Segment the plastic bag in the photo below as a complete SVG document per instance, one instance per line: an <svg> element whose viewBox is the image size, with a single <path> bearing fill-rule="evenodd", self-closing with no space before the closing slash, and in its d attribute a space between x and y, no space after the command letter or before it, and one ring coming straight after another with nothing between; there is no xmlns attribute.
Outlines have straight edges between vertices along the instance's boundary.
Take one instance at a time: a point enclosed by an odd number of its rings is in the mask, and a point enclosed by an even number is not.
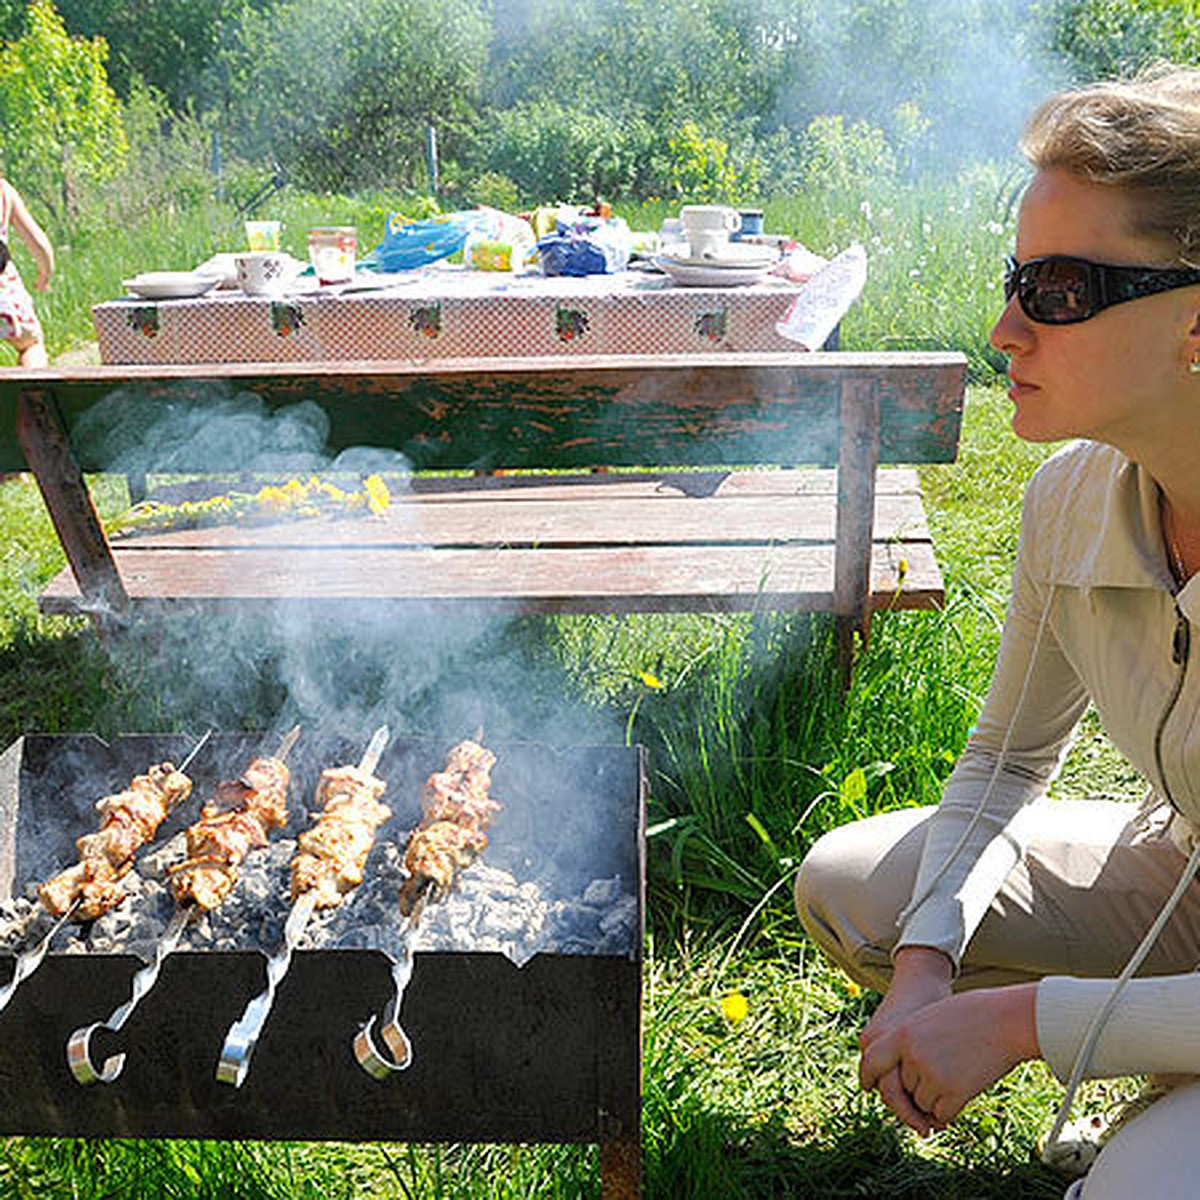
<svg viewBox="0 0 1200 1200"><path fill-rule="evenodd" d="M537 244L543 272L548 275L578 276L614 273L625 269L629 262L632 240L628 226L622 218L583 218L572 223L559 222L557 232L540 239Z"/></svg>
<svg viewBox="0 0 1200 1200"><path fill-rule="evenodd" d="M535 247L535 237L530 222L499 210L484 207L479 210L479 219L468 235L463 247L463 264L471 269L516 271L522 268Z"/></svg>
<svg viewBox="0 0 1200 1200"><path fill-rule="evenodd" d="M399 213L390 213L386 227L383 241L359 262L360 267L385 272L396 272L420 267L448 257L462 250L467 238L486 218L481 211L473 210L446 214L411 222Z"/></svg>

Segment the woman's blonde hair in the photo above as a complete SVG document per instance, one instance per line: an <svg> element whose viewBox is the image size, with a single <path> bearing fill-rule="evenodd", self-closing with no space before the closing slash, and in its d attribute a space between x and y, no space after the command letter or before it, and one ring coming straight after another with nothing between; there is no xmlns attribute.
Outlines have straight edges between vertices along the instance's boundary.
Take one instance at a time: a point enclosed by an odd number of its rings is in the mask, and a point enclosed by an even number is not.
<svg viewBox="0 0 1200 1200"><path fill-rule="evenodd" d="M1099 184L1120 188L1136 197L1134 232L1171 246L1180 261L1195 266L1200 258L1200 70L1159 64L1127 80L1101 82L1054 95L1035 109L1020 143L1022 151L1036 169L1064 169Z"/></svg>

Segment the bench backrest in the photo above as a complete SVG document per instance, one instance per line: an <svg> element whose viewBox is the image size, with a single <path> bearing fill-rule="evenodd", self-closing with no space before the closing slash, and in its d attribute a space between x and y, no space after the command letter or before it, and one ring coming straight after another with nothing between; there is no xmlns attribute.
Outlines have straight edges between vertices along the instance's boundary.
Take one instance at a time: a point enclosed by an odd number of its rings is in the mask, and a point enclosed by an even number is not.
<svg viewBox="0 0 1200 1200"><path fill-rule="evenodd" d="M31 388L50 398L67 432L75 457L84 471L211 472L313 465L353 446L401 452L411 469L584 468L594 466L836 465L848 425L858 438L876 433L879 463L951 462L957 452L966 364L961 354L900 352L872 354L797 352L675 357L630 356L360 364L81 367L68 371L13 371L0 376L0 471L21 470L25 465L15 433L18 396Z"/></svg>

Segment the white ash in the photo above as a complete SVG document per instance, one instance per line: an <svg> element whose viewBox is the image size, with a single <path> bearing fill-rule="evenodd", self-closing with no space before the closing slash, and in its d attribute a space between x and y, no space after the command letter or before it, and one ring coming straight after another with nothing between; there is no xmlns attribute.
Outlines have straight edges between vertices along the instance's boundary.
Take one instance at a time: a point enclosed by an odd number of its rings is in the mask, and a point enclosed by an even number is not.
<svg viewBox="0 0 1200 1200"><path fill-rule="evenodd" d="M426 904L415 932L413 948L419 951L502 953L519 966L538 953L634 956L639 941L638 901L619 876L591 880L577 896L555 896L534 880L523 880L486 856L461 873L452 892L442 902ZM219 908L190 921L178 946L182 950L227 952L253 950L271 953L280 946L289 909L288 889L295 839L281 837L246 859L236 888ZM55 936L53 953L130 953L147 960L175 910L168 868L186 857L182 833L142 856L124 881L129 897L119 908L88 924L72 925ZM387 839L373 849L363 883L348 894L339 907L314 913L298 949L375 949L397 958L402 948L402 926L397 897L404 877L402 844ZM12 954L29 948L54 925L37 900L36 881L29 884L23 896L0 903L0 949Z"/></svg>

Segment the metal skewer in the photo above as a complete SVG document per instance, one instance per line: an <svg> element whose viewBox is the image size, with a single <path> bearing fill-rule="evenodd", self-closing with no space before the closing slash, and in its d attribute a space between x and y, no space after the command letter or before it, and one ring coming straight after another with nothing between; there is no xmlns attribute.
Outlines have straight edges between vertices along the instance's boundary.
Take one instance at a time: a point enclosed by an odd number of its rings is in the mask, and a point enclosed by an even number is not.
<svg viewBox="0 0 1200 1200"><path fill-rule="evenodd" d="M365 1072L379 1080L407 1069L413 1061L412 1043L399 1023L403 996L413 974L415 936L420 919L430 896L429 883L427 879L418 892L409 914L402 923L399 956L394 960L392 971L393 995L385 1012L385 1020L378 1032L390 1052L390 1057L381 1050L373 1036L375 1014L371 1015L355 1036L352 1045L356 1061ZM481 727L476 735L476 741L482 741L483 732Z"/></svg>
<svg viewBox="0 0 1200 1200"><path fill-rule="evenodd" d="M42 962L53 938L74 915L83 901L80 896L71 905L56 921L51 928L34 947L17 956L13 977L0 991L0 1012L4 1009L22 982L35 972Z"/></svg>
<svg viewBox="0 0 1200 1200"><path fill-rule="evenodd" d="M267 984L263 991L249 1001L241 1017L229 1028L215 1073L218 1081L240 1088L248 1075L251 1058L274 1001L277 988L290 967L292 956L316 907L316 892L311 890L298 897L293 903L284 928L283 945L267 960ZM372 774L390 737L390 729L385 725L375 731L359 764L359 770Z"/></svg>
<svg viewBox="0 0 1200 1200"><path fill-rule="evenodd" d="M4 1010L21 983L32 975L42 963L52 941L59 931L74 917L82 902L82 896L76 898L36 945L17 956L13 975L8 983L0 989L0 1013ZM183 773L212 734L210 727L199 739L177 770Z"/></svg>
<svg viewBox="0 0 1200 1200"><path fill-rule="evenodd" d="M120 1076L127 1055L121 1051L108 1057L101 1068L97 1068L91 1058L91 1037L99 1029L105 1029L114 1034L119 1033L140 1002L155 984L164 961L178 946L189 922L197 915L196 906L188 904L177 908L170 922L156 943L152 960L134 974L129 998L106 1019L77 1029L70 1035L66 1047L68 1066L79 1084L112 1083ZM299 736L301 726L297 725L284 735L273 757L281 760L286 758Z"/></svg>

